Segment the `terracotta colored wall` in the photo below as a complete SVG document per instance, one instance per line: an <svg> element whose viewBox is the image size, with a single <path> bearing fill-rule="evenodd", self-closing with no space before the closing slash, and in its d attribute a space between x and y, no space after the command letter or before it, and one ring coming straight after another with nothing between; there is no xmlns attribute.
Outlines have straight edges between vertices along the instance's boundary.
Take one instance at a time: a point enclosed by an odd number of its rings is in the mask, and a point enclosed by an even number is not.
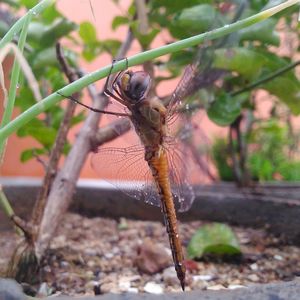
<svg viewBox="0 0 300 300"><path fill-rule="evenodd" d="M61 0L57 3L59 8L67 17L76 22L80 22L86 20L93 22L98 30L98 35L99 39L114 38L124 39L126 34L126 27L121 27L117 32L112 32L110 26L112 20L115 15L120 13L120 9L113 4L111 0L92 1L96 20L94 21L88 0L73 0L71 6L69 0ZM9 140L1 175L6 176L42 176L44 172L42 165L36 161L32 160L24 164L19 161L20 154L23 150L31 147L38 146L31 138L20 139L14 135ZM103 55L90 64L82 62L82 67L87 71L92 71L110 63L112 59L107 55ZM223 130L213 125L204 117L201 124L208 135L216 134L220 134ZM89 160L82 171L81 176L86 178L99 177L91 167ZM177 81L176 80L159 87L159 93L162 95L169 93L173 90ZM124 139L118 139L114 145L129 145L135 143L128 137ZM155 47L163 44L167 38L167 33L163 37L155 41ZM137 44L134 44L129 55L139 52L140 50ZM124 9L131 1L124 0L119 2ZM80 127L76 127L70 134L73 139ZM97 83L98 89L103 85L103 81ZM102 125L107 122L104 116ZM16 111L15 116L18 115Z"/></svg>

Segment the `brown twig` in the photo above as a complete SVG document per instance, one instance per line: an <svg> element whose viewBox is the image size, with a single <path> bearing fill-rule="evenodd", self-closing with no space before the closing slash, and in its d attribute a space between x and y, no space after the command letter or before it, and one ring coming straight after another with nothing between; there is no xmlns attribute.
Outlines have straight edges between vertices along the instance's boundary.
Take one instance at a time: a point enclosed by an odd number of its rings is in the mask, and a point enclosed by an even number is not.
<svg viewBox="0 0 300 300"><path fill-rule="evenodd" d="M66 108L65 114L62 121L59 129L57 135L55 142L50 154L49 161L46 172L43 182L42 187L38 196L33 210L32 219L33 224L38 225L41 221L46 204L47 198L53 181L57 171L59 160L63 151L63 149L67 139L67 135L69 130L76 106L76 104L71 101L69 101ZM68 79L69 82L72 82L78 79L78 75L74 72L68 64L65 58L59 43L56 43L56 51L57 57L63 71ZM74 96L76 98L80 97L77 92Z"/></svg>
<svg viewBox="0 0 300 300"><path fill-rule="evenodd" d="M98 125L101 114L90 111L78 135L74 144L65 161L63 166L54 179L51 190L49 194L48 199L43 218L41 222L39 233L36 244L36 252L39 258L43 255L55 233L55 232L71 202L73 193L74 193L79 175L88 155L93 149L93 137L98 130ZM102 93L97 93L94 87L89 87L89 93L93 100L93 106L97 109L104 109L104 108L108 101L107 97ZM129 29L126 39L120 48L117 59L124 57L130 47L133 37L131 32Z"/></svg>

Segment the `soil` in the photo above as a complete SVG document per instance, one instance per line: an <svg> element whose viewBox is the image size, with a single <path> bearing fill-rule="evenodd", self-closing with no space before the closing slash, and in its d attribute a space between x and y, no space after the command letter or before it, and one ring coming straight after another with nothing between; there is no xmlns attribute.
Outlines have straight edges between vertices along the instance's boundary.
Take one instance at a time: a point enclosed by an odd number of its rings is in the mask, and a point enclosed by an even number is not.
<svg viewBox="0 0 300 300"><path fill-rule="evenodd" d="M41 279L43 284L35 289L44 290L47 285L47 293L52 293L74 295L94 295L95 291L99 293L143 292L147 291L152 293L171 292L181 292L180 286L174 274L168 242L164 226L158 222L135 221L122 219L118 222L114 220L102 218L87 218L76 214L68 213L65 217L43 263ZM248 286L254 283L266 283L291 280L300 275L300 248L285 244L279 239L262 230L236 227L232 227L238 238L243 256L228 260L207 257L198 261L187 260L187 283L186 290L207 289L237 288L243 286ZM151 275L140 271L137 265L137 257L140 253L140 246L150 239L153 246L163 247L170 258L170 264L161 271ZM0 232L0 247L1 251L0 264L0 274L4 272L6 265L13 250L18 242L17 236L11 232ZM204 222L196 221L192 222L179 224L180 232L185 248L192 235Z"/></svg>

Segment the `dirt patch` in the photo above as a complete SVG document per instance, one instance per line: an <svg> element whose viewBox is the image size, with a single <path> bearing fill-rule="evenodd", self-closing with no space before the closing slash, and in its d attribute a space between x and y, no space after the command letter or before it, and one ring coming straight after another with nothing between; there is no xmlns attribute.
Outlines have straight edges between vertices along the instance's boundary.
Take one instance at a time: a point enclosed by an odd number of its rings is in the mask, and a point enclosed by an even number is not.
<svg viewBox="0 0 300 300"><path fill-rule="evenodd" d="M180 292L180 285L172 273L173 267L167 268L161 272L152 275L140 273L136 265L136 259L140 245L150 238L153 242L165 248L170 254L168 241L164 226L158 222L125 220L121 218L120 223L110 219L98 218L89 219L76 214L68 213L60 227L48 253L42 269L42 282L46 282L56 292L71 295L94 295L94 284L100 283L101 293L113 292L118 293L126 291L137 292L144 292L149 287L156 291L165 291ZM225 261L208 258L196 262L192 261L187 262L188 269L186 290L207 289L235 288L241 286L247 286L254 283L265 283L291 280L296 276L300 276L300 248L293 246L284 245L280 240L261 230L233 227L241 245L243 253L243 257L229 261ZM19 239L11 232L2 232L0 236L0 247L1 251L0 264L0 274L4 270L8 260ZM186 246L195 230L205 223L198 221L178 224L184 245Z"/></svg>

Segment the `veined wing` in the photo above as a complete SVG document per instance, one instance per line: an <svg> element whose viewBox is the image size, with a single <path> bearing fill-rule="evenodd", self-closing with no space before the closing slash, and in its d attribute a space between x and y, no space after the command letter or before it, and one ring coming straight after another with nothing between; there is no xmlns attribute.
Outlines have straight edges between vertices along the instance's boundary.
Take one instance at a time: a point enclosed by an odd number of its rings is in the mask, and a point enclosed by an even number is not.
<svg viewBox="0 0 300 300"><path fill-rule="evenodd" d="M145 159L145 151L143 145L138 145L126 148L102 148L96 153L92 155L92 167L98 174L117 188L124 193L135 199L144 201L146 203L160 207L161 201L150 169ZM168 157L169 171L169 176L171 187L176 209L180 211L185 211L190 208L194 200L194 194L191 186L188 181L189 173L186 166L186 155L181 151L184 150L174 143L166 144L166 148ZM185 156L185 162L183 159Z"/></svg>

